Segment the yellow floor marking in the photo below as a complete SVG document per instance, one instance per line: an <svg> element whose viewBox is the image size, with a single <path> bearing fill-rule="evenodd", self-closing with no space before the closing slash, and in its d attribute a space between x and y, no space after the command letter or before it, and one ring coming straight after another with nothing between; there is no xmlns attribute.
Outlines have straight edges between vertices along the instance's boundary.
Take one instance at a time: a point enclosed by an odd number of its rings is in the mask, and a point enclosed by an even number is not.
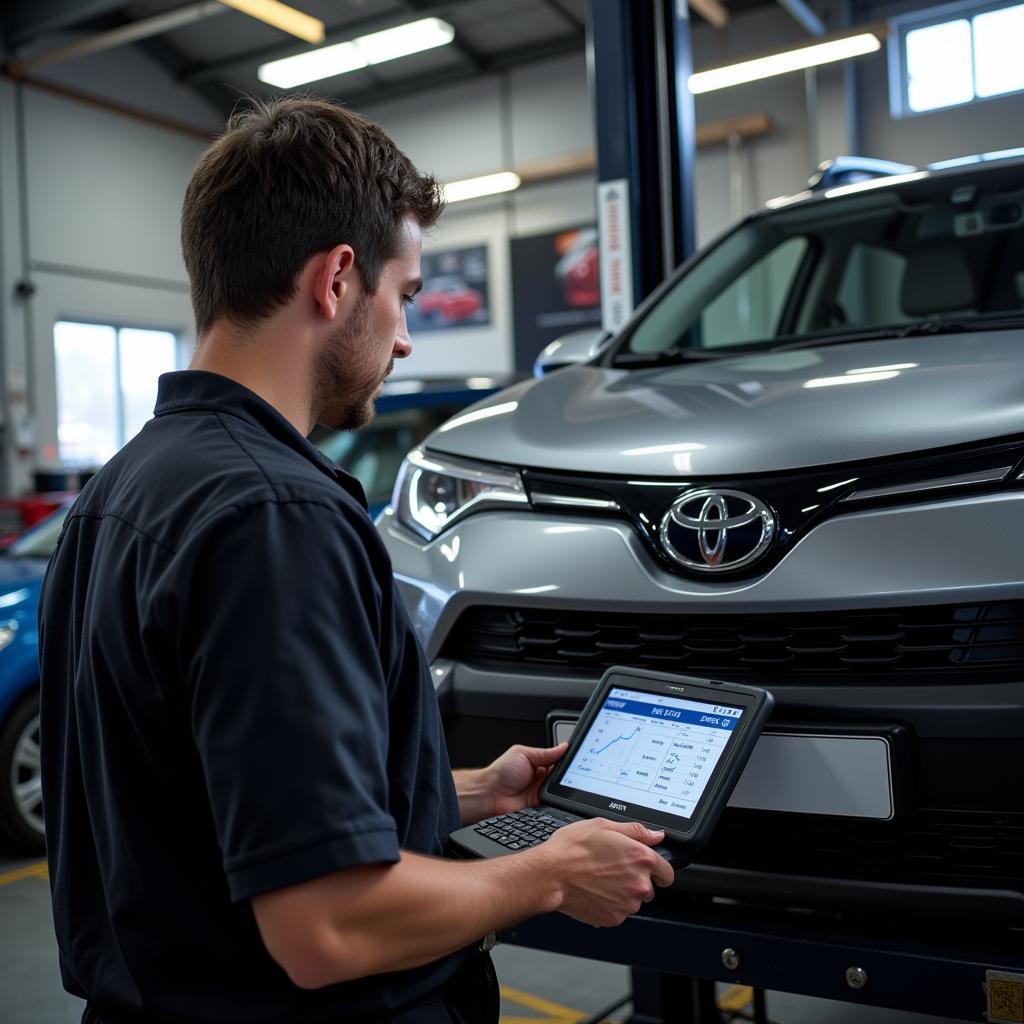
<svg viewBox="0 0 1024 1024"><path fill-rule="evenodd" d="M44 880L48 880L48 870L47 863L43 861L25 867L6 874L0 875L0 886L11 884L30 877L38 878Z"/></svg>
<svg viewBox="0 0 1024 1024"><path fill-rule="evenodd" d="M503 998L538 1012L565 1024L573 1024L586 1018L587 1014L585 1013L508 986L500 986L500 993ZM515 1021L530 1020L538 1024L538 1018L502 1018L503 1023Z"/></svg>
<svg viewBox="0 0 1024 1024"><path fill-rule="evenodd" d="M753 1001L753 989L747 986L733 985L718 998L717 1005L718 1009L735 1012L742 1009Z"/></svg>

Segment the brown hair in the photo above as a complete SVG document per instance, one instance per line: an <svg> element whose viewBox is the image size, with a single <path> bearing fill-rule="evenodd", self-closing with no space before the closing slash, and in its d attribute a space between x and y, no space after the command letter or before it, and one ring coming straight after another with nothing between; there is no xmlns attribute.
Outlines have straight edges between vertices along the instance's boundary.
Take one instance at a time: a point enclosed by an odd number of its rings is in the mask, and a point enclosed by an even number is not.
<svg viewBox="0 0 1024 1024"><path fill-rule="evenodd" d="M230 118L226 130L201 157L186 190L182 214L182 246L198 331L203 333L220 315L246 326L264 319L294 295L298 273L310 256L344 243L352 246L365 289L375 291L385 262L397 254L403 219L412 215L424 229L436 223L443 205L435 178L420 174L380 127L355 113L327 100L289 97L257 102Z"/></svg>

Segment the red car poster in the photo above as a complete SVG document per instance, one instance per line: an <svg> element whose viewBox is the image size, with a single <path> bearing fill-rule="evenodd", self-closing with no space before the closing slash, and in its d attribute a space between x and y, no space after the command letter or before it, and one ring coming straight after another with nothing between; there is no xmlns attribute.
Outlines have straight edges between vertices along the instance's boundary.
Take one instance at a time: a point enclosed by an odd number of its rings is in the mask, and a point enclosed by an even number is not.
<svg viewBox="0 0 1024 1024"><path fill-rule="evenodd" d="M421 261L423 288L411 306L407 308L407 321L410 332L414 334L428 331L447 330L489 324L491 319L488 295L488 274L486 245L422 253Z"/></svg>
<svg viewBox="0 0 1024 1024"><path fill-rule="evenodd" d="M547 344L564 334L588 327L599 326L601 322L598 239L596 226L590 225L541 235L511 239L511 260L516 369L529 373L536 357Z"/></svg>

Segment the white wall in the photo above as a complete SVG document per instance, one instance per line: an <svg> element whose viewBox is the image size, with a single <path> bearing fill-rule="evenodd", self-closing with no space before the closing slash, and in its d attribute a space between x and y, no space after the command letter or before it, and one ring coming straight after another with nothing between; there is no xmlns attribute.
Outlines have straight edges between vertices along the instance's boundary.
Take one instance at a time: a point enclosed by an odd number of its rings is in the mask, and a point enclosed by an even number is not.
<svg viewBox="0 0 1024 1024"><path fill-rule="evenodd" d="M194 331L186 275L180 256L178 220L185 186L204 142L192 137L5 80L0 82L0 205L4 243L2 316L6 430L4 450L5 494L29 488L32 469L56 466L56 387L53 369L53 323L58 319L77 318L170 328L189 338ZM37 290L27 303L12 299L10 283L27 277ZM140 75L144 65L135 61L133 74ZM166 85L154 71L154 82Z"/></svg>

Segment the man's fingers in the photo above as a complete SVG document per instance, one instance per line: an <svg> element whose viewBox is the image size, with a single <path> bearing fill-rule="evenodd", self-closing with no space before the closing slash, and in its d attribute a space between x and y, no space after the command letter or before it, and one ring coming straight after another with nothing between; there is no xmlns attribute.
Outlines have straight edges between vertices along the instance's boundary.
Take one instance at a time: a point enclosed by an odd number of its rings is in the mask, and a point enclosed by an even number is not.
<svg viewBox="0 0 1024 1024"><path fill-rule="evenodd" d="M674 882L675 876L675 870L670 863L663 858L660 854L656 854L656 862L652 871L652 879L655 884L660 887L668 887Z"/></svg>
<svg viewBox="0 0 1024 1024"><path fill-rule="evenodd" d="M612 822L605 819L600 819L607 829L619 832L648 846L655 846L663 840L665 835L663 831L657 831L650 829L638 822Z"/></svg>
<svg viewBox="0 0 1024 1024"><path fill-rule="evenodd" d="M536 767L543 767L552 765L558 761L565 752L567 748L567 742L562 742L556 746L548 748L542 748L526 747L522 748L531 763Z"/></svg>

